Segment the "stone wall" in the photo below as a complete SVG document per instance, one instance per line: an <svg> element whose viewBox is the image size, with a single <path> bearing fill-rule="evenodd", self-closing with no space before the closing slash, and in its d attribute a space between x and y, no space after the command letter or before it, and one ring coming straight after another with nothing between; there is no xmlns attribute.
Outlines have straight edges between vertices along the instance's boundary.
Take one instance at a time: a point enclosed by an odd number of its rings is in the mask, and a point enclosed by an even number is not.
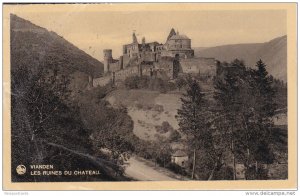
<svg viewBox="0 0 300 196"><path fill-rule="evenodd" d="M114 72L118 70L120 70L121 66L119 62L120 61L115 60L115 61L109 64L109 70L110 72Z"/></svg>
<svg viewBox="0 0 300 196"><path fill-rule="evenodd" d="M216 72L217 68L216 66L216 62L214 58L193 58L189 59L180 59L180 68L179 72L188 73L195 73L204 76L212 77L216 76ZM164 79L169 79L173 78L173 64L174 58L168 57L170 58L164 58L160 59L160 61L149 64L145 64L141 65L142 67L142 75L146 75L150 76L151 70L154 77L160 77ZM105 76L100 78L93 79L93 87L99 86L103 86L113 81L113 77L115 82L119 82L124 81L127 77L136 75L140 75L140 66L133 63L130 63L133 65L120 70L115 70L111 67L110 67L112 71ZM113 62L112 66L117 67L120 65L117 61L115 65ZM155 69L152 68L155 67Z"/></svg>
<svg viewBox="0 0 300 196"><path fill-rule="evenodd" d="M122 81L124 81L127 77L140 74L139 73L139 69L138 66L133 66L135 67L127 67L126 69L115 71L116 72L111 72L107 75L103 77L99 78L97 78L93 79L93 87L100 86L106 86L104 85L108 84L113 81L113 77L115 81L115 82Z"/></svg>
<svg viewBox="0 0 300 196"><path fill-rule="evenodd" d="M154 52L143 52L145 53L141 53L141 57L144 61L149 62L151 62L156 61L157 57L156 59L156 53Z"/></svg>
<svg viewBox="0 0 300 196"><path fill-rule="evenodd" d="M139 74L139 70L138 66L133 66L135 67L127 67L126 69L120 70L115 72L115 81L121 80L125 80L126 78L127 77L135 75L138 75Z"/></svg>
<svg viewBox="0 0 300 196"><path fill-rule="evenodd" d="M93 81L93 87L101 86L105 86L107 84L111 82L111 76L109 75L106 76L98 78L94 78Z"/></svg>
<svg viewBox="0 0 300 196"><path fill-rule="evenodd" d="M169 78L173 78L173 58L171 59L165 60L161 59L159 62L154 64L157 69L159 69L159 70L164 72Z"/></svg>
<svg viewBox="0 0 300 196"><path fill-rule="evenodd" d="M215 59L213 58L191 58L189 59L180 59L180 63L182 68L182 71L185 73L196 73L204 76L208 76L211 77L216 76L216 72L217 68Z"/></svg>

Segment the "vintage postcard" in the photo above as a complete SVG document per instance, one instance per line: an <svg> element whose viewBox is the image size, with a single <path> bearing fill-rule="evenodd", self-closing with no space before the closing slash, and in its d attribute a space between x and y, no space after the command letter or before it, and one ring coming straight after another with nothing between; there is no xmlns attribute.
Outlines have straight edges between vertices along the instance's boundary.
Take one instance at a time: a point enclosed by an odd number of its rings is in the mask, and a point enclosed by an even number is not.
<svg viewBox="0 0 300 196"><path fill-rule="evenodd" d="M297 185L297 115L296 111L297 77L297 3L131 3L91 4L8 4L3 3L3 104L4 108L3 147L3 184L4 190L206 190L295 189Z"/></svg>

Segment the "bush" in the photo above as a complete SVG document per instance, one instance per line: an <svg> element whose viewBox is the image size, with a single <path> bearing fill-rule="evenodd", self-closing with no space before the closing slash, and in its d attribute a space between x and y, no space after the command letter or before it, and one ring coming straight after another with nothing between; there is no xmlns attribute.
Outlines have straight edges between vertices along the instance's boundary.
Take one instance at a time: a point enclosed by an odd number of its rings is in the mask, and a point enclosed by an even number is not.
<svg viewBox="0 0 300 196"><path fill-rule="evenodd" d="M253 167L250 167L246 170L245 175L246 179L249 180L267 180L268 178L268 170L261 167L258 168L257 173L255 167L256 166L251 166Z"/></svg>
<svg viewBox="0 0 300 196"><path fill-rule="evenodd" d="M148 76L141 76L143 77L135 76L130 76L125 79L125 84L126 88L131 89L137 89L148 88L150 79Z"/></svg>
<svg viewBox="0 0 300 196"><path fill-rule="evenodd" d="M153 110L159 112L160 113L164 111L164 109L162 105L160 105L156 104L153 108Z"/></svg>
<svg viewBox="0 0 300 196"><path fill-rule="evenodd" d="M174 163L169 163L167 166L167 168L174 172L174 173L182 175L187 175L187 173L184 168Z"/></svg>
<svg viewBox="0 0 300 196"><path fill-rule="evenodd" d="M173 132L174 130L172 126L166 121L164 121L161 126L155 126L157 132L161 133L163 134L168 132L171 131Z"/></svg>
<svg viewBox="0 0 300 196"><path fill-rule="evenodd" d="M149 89L157 91L159 91L162 93L166 93L167 91L174 90L176 89L176 85L174 83L164 80L160 78L151 78L148 76L141 76L143 77L135 76L130 76L125 79L125 82L124 82L127 89Z"/></svg>
<svg viewBox="0 0 300 196"><path fill-rule="evenodd" d="M174 131L171 131L169 138L169 139L172 143L173 141L177 142L181 137L180 133L176 130L172 130Z"/></svg>
<svg viewBox="0 0 300 196"><path fill-rule="evenodd" d="M220 170L215 171L213 178L213 180L233 180L233 169L231 167L225 166L227 167L221 167Z"/></svg>

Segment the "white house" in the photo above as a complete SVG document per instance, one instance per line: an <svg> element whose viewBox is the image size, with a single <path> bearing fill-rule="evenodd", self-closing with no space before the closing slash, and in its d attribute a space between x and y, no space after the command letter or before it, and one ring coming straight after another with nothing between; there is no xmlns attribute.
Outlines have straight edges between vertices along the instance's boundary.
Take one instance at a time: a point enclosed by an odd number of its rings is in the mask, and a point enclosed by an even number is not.
<svg viewBox="0 0 300 196"><path fill-rule="evenodd" d="M188 162L188 156L186 152L185 154L185 152L181 150L177 150L172 156L171 158L171 162L176 164L182 167L186 167Z"/></svg>

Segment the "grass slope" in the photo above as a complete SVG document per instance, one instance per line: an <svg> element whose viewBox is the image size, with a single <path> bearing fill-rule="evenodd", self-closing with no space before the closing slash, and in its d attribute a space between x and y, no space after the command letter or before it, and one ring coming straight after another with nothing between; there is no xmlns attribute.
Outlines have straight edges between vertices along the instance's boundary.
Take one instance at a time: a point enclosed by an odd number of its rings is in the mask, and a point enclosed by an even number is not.
<svg viewBox="0 0 300 196"><path fill-rule="evenodd" d="M88 82L88 76L91 75L98 78L103 72L103 64L90 56L60 36L53 32L50 32L46 29L33 24L29 21L23 19L15 15L10 15L10 21L11 31L10 35L11 43L11 67L12 71L20 66L28 66L34 70L41 65L51 69L59 68L63 74L71 76L73 82L71 82L73 89L81 89L87 86Z"/></svg>

